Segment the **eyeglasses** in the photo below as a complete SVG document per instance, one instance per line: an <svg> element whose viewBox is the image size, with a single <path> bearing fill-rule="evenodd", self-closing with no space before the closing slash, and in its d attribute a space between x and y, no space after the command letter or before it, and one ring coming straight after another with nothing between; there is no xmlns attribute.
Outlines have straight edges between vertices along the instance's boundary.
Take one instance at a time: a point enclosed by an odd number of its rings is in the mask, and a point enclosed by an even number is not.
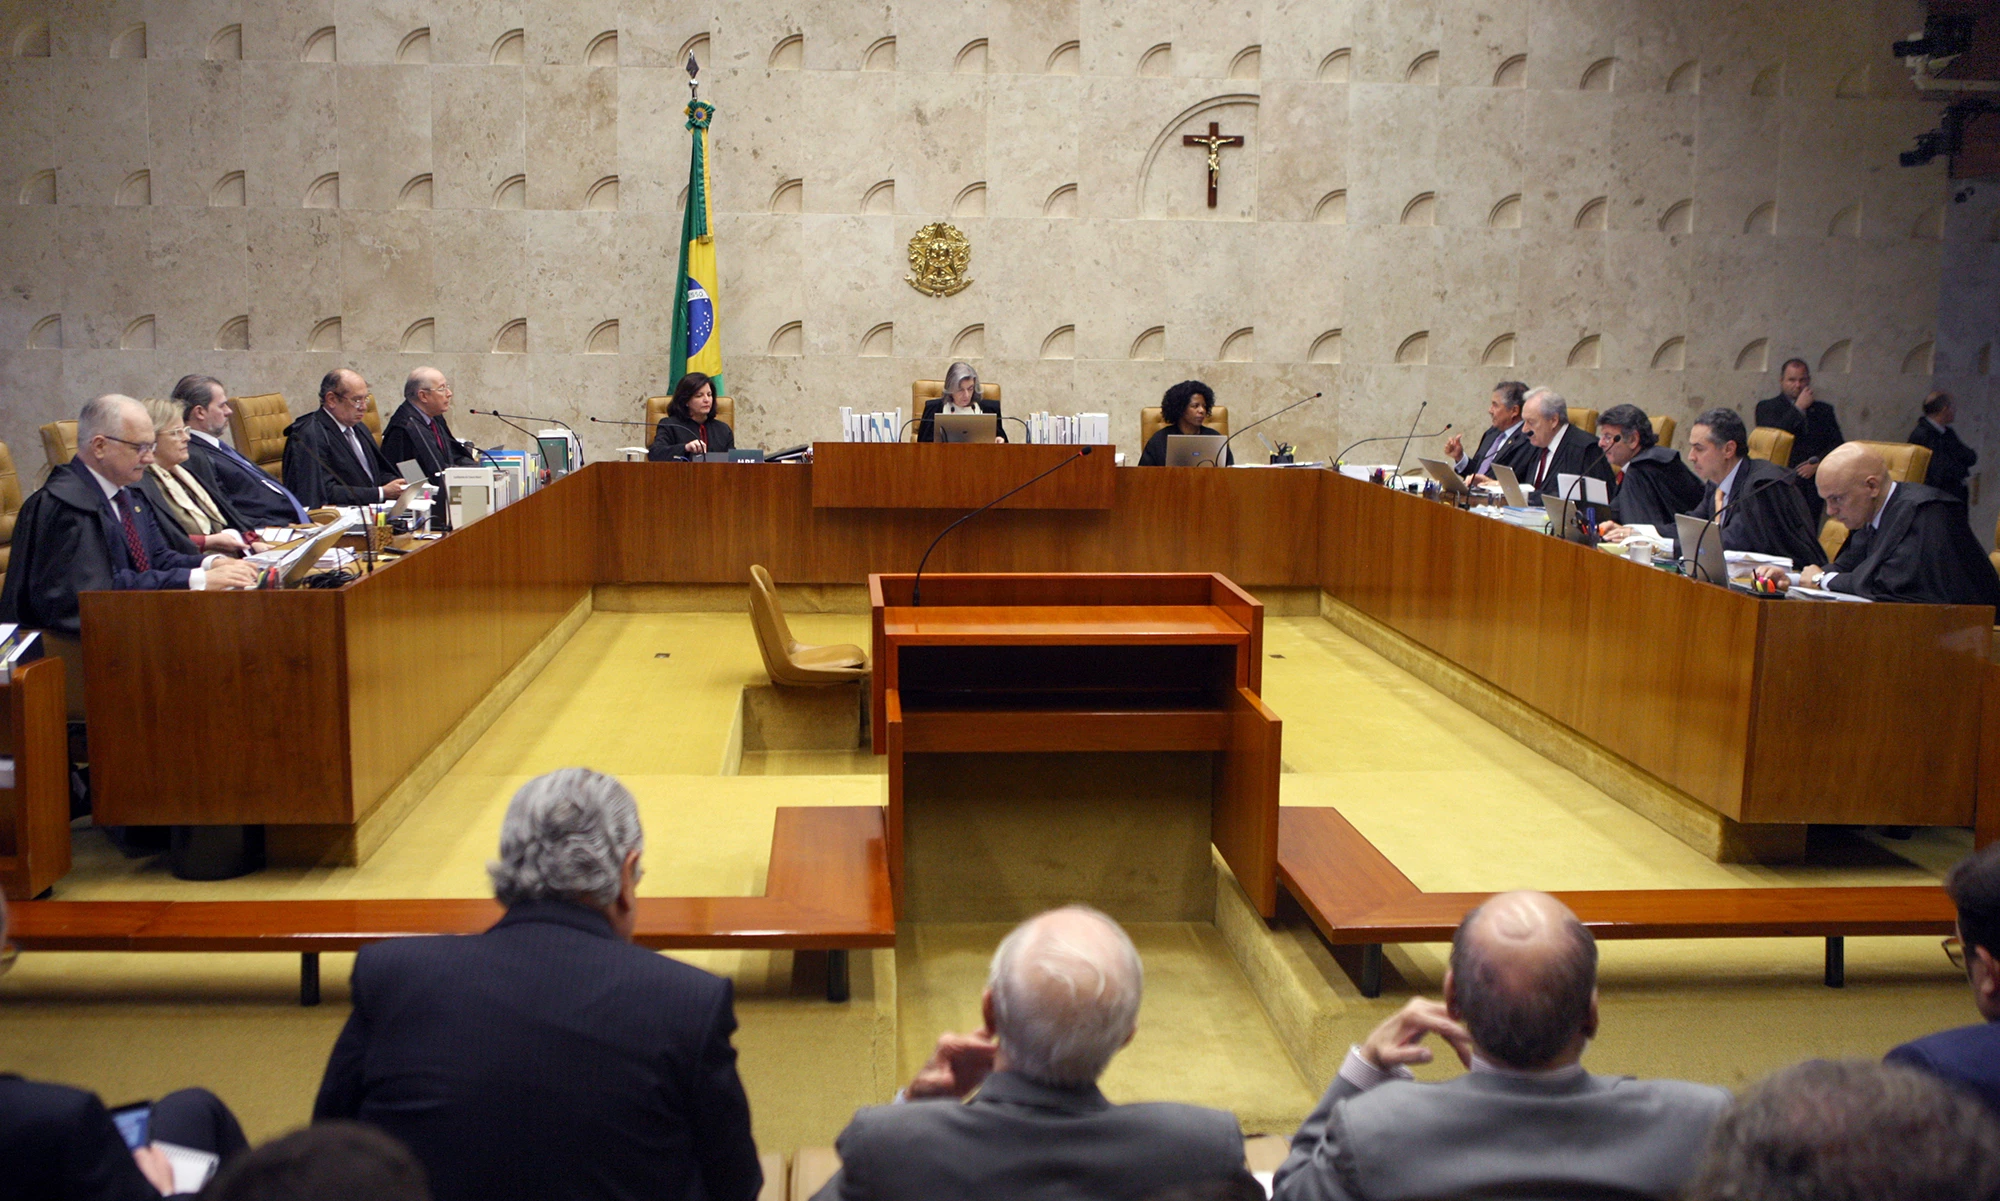
<svg viewBox="0 0 2000 1201"><path fill-rule="evenodd" d="M342 396L338 398L344 402L365 410L373 403L375 398L371 392L358 397L350 397Z"/></svg>
<svg viewBox="0 0 2000 1201"><path fill-rule="evenodd" d="M132 448L142 455L154 452L157 446L157 441L136 442L108 435L100 435L110 441L117 442Z"/></svg>
<svg viewBox="0 0 2000 1201"><path fill-rule="evenodd" d="M451 386L448 382L441 382L436 385L422 388L419 390L435 394L449 395L453 394L453 390Z"/></svg>
<svg viewBox="0 0 2000 1201"><path fill-rule="evenodd" d="M184 440L189 436L189 429L185 426L175 427L159 432L157 436L161 438L176 438Z"/></svg>
<svg viewBox="0 0 2000 1201"><path fill-rule="evenodd" d="M1957 935L1944 938L1941 942L1941 946L1947 958L1954 967L1962 971L1966 969L1966 958L1964 945L1962 939Z"/></svg>

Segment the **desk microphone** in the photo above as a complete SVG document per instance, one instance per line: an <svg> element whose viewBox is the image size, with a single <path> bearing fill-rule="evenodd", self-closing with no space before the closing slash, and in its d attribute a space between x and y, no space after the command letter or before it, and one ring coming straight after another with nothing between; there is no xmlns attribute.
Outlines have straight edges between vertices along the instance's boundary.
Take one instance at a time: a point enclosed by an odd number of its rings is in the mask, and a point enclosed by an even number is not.
<svg viewBox="0 0 2000 1201"><path fill-rule="evenodd" d="M953 522L936 536L923 555L913 581L912 607L921 607L921 578L928 558L945 536L972 518L1081 458L1092 454L1095 447L1091 445L1083 445L1073 454L1023 483L1009 490L993 500Z"/></svg>
<svg viewBox="0 0 2000 1201"><path fill-rule="evenodd" d="M1361 445L1379 442L1400 441L1393 436L1386 436L1365 438L1357 441L1342 449L1332 461L1337 468L1348 452ZM1453 428L1453 424L1448 422L1437 431L1421 435L1413 435L1428 438L1441 436Z"/></svg>
<svg viewBox="0 0 2000 1201"><path fill-rule="evenodd" d="M1229 447L1234 437L1297 407L1321 397L1324 392L1315 392L1235 431L1226 439L1209 465L1220 467L1229 455Z"/></svg>
<svg viewBox="0 0 2000 1201"><path fill-rule="evenodd" d="M569 424L559 419L535 417L531 415L505 414L493 410L483 411L468 408L469 413L491 416L506 421L510 418L522 421L534 421L560 427L571 435L576 441L579 469L586 464L580 438ZM538 447L539 440L537 435L529 434Z"/></svg>
<svg viewBox="0 0 2000 1201"><path fill-rule="evenodd" d="M515 430L522 433L529 439L530 445L536 448L536 452L539 456L539 437L533 433L508 418L512 415L502 414L496 411L483 411L475 409L467 409L468 413L475 415L482 415L494 417ZM531 417L524 420L539 420Z"/></svg>
<svg viewBox="0 0 2000 1201"><path fill-rule="evenodd" d="M1403 442L1395 468L1392 472L1390 478L1392 482L1400 475L1401 464L1407 453L1408 447L1415 434L1416 426L1428 404L1427 398L1420 403L1418 412L1413 419L1410 429Z"/></svg>
<svg viewBox="0 0 2000 1201"><path fill-rule="evenodd" d="M1704 524L1689 562L1691 572L1700 573L1700 552L1710 529L1718 526L1723 512L1781 482L1786 482L1797 478L1801 469L1818 464L1822 456L1813 456L1797 465L1789 468L1782 473L1754 484L1739 497L1733 497ZM1710 578L1709 583L1717 582Z"/></svg>
<svg viewBox="0 0 2000 1201"><path fill-rule="evenodd" d="M624 426L636 426L644 428L654 428L657 423L605 419L592 416L588 420L593 423L608 424Z"/></svg>

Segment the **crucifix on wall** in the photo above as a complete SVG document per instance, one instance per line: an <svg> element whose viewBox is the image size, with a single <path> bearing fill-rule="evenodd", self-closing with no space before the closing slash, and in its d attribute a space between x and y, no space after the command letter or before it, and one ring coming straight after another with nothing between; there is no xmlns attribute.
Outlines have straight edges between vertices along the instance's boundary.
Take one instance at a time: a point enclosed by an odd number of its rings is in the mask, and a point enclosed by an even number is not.
<svg viewBox="0 0 2000 1201"><path fill-rule="evenodd" d="M1219 134L1219 123L1210 121L1206 136L1184 135L1183 144L1189 146L1201 146L1207 148L1207 207L1216 208L1217 203L1221 147L1242 147L1245 143L1243 136Z"/></svg>

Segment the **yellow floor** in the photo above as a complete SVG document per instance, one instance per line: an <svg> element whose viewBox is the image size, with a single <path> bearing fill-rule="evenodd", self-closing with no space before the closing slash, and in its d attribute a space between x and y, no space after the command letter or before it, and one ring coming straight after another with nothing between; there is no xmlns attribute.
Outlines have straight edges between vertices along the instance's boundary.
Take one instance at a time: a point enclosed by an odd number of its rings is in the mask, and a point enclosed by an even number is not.
<svg viewBox="0 0 2000 1201"><path fill-rule="evenodd" d="M885 788L878 759L829 751L744 755L738 774L725 774L739 688L764 679L745 615L596 613L364 867L277 872L206 885L172 880L158 861L123 859L94 831L78 835L78 867L57 891L65 899L481 895L505 802L524 779L578 763L620 775L638 796L649 837L643 894L744 894L761 890L773 808L783 804L880 804ZM1778 869L1717 865L1318 620L1270 618L1264 696L1285 722L1284 804L1336 805L1423 888L1438 889L1744 886L1801 882L1906 883L1932 879L1970 844L1961 833L1925 831L1906 844L1853 835L1828 839L1816 864ZM0 1069L83 1084L121 1102L194 1081L212 1085L238 1108L255 1137L303 1122L328 1048L345 1014L345 957L326 957L327 1004L314 1011L295 1007L296 961L284 956L38 955L0 982ZM1848 990L1821 988L1818 940L1605 944L1603 1034L1589 1061L1600 1070L1676 1075L1733 1085L1806 1055L1875 1055L1910 1035L1974 1019L1969 998L1932 939L1850 939ZM865 986L849 1007L791 994L788 955L705 953L685 957L737 980L743 1028L737 1039L762 1141L774 1150L830 1141L853 1104L885 1098L939 1030L970 1025L997 928L941 926L906 929L898 951L856 961ZM1115 1099L1169 1098L1229 1106L1254 1128L1277 1129L1300 1114L1323 1082L1302 1080L1262 1018L1245 978L1209 926L1160 925L1134 930L1149 965L1141 1034L1105 1080ZM1436 991L1444 947L1392 949L1388 993L1368 1002L1335 972L1328 986L1355 1038L1412 989ZM792 623L802 640L866 642L866 616L797 614Z"/></svg>

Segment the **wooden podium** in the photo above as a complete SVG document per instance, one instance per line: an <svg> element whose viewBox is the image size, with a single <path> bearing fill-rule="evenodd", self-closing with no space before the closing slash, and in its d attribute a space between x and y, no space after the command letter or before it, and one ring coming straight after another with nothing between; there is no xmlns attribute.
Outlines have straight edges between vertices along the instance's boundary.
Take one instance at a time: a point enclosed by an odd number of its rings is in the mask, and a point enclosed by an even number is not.
<svg viewBox="0 0 2000 1201"><path fill-rule="evenodd" d="M1090 755L1101 768L1106 754L1159 756L1204 752L1209 756L1207 836L1198 847L1204 869L1211 840L1262 914L1274 914L1281 721L1260 701L1263 605L1220 574L925 574L922 608L912 607L913 576L870 574L874 671L871 686L874 750L888 756L887 848L900 914L906 891L905 778L914 758L932 755ZM1081 778L1066 783L1081 804L1095 787L1118 782Z"/></svg>
<svg viewBox="0 0 2000 1201"><path fill-rule="evenodd" d="M9 900L25 900L41 895L69 870L71 859L65 667L62 659L51 657L22 664L9 683L0 684L0 711L6 723L4 744L0 752L14 759L13 788L0 790L0 889Z"/></svg>

